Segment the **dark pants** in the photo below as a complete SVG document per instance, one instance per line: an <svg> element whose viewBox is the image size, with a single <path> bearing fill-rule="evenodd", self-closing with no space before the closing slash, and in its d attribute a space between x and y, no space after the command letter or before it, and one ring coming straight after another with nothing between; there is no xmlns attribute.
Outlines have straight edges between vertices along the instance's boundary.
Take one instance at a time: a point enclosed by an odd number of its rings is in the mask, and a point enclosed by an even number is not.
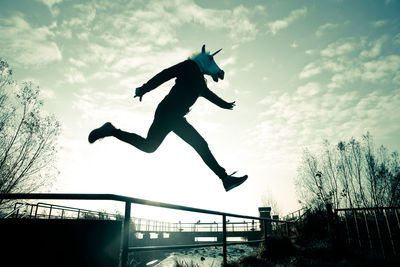
<svg viewBox="0 0 400 267"><path fill-rule="evenodd" d="M116 130L112 135L124 142L128 143L145 152L150 153L154 152L160 145L168 134L172 131L187 143L193 147L197 152L206 164L218 177L222 178L226 176L225 169L220 166L212 154L207 143L191 124L189 124L185 118L181 116L165 115L160 115L161 112L156 112L153 123L150 127L146 139L134 133L130 133L120 130Z"/></svg>

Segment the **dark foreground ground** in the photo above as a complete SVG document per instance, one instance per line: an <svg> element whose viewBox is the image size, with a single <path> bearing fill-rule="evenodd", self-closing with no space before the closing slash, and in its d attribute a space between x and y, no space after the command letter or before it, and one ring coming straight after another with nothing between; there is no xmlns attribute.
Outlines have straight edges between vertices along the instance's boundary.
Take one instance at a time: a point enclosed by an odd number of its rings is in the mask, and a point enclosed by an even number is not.
<svg viewBox="0 0 400 267"><path fill-rule="evenodd" d="M236 260L228 262L224 267L262 267L266 266L277 267L289 266L300 267L309 267L326 266L330 267L365 266L384 266L400 266L400 257L390 257L385 259L379 254L375 254L370 251L361 251L355 247L350 247L342 245L333 248L327 240L317 240L317 239L301 242L294 242L285 237L274 237L269 239L268 248L261 246L252 253L243 255ZM175 260L174 264L167 266L182 267L197 267L208 266L206 263L190 259ZM212 267L221 267L221 260L212 264Z"/></svg>
<svg viewBox="0 0 400 267"><path fill-rule="evenodd" d="M318 241L307 242L300 244L293 244L288 238L272 238L267 249L262 247L254 254L241 257L238 261L228 263L225 267L237 267L270 266L294 266L298 267L331 266L372 266L400 266L400 258L389 258L385 259L381 256L367 251L360 251L352 247L341 246L333 249L328 242L322 240Z"/></svg>

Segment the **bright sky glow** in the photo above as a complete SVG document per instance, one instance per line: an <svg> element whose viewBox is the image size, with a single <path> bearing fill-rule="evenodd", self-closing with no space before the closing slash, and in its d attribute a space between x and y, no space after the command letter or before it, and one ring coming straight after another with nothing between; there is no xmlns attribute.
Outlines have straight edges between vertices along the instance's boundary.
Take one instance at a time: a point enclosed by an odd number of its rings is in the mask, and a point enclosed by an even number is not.
<svg viewBox="0 0 400 267"><path fill-rule="evenodd" d="M359 137L368 131L374 136L376 143L386 145L391 151L400 149L400 2L395 0L267 1L204 1L182 0L164 1L82 0L2 0L0 4L0 55L10 63L17 81L32 80L41 87L47 110L56 114L63 126L60 142L59 167L60 174L51 192L113 193L171 203L256 216L263 195L269 195L277 201L283 214L299 208L293 182L303 149L321 144L323 138L334 142L352 137ZM188 145L172 133L154 154L145 154L112 138L90 145L87 141L88 133L108 120L121 129L145 135L152 121L155 108L173 84L172 80L144 96L142 103L133 98L134 90L163 69L181 61L198 51L204 43L210 51L224 48L214 59L225 72L225 80L216 84L208 78L208 87L227 101L237 101L234 111L223 110L200 98L186 118L206 139L220 164L230 172L248 173L249 181L226 194L221 183Z"/></svg>

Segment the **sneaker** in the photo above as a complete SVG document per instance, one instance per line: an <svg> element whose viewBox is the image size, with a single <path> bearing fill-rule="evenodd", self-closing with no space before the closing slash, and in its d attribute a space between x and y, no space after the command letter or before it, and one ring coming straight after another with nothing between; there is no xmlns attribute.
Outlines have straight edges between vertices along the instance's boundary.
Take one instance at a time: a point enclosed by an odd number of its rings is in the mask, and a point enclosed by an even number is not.
<svg viewBox="0 0 400 267"><path fill-rule="evenodd" d="M241 177L237 177L233 176L236 172L235 172L230 175L228 175L224 178L222 179L223 185L226 191L227 192L236 187L240 185L247 180L248 176L249 175L245 175Z"/></svg>
<svg viewBox="0 0 400 267"><path fill-rule="evenodd" d="M89 143L93 143L99 139L112 135L112 131L116 129L115 128L109 121L102 126L90 132L88 139Z"/></svg>

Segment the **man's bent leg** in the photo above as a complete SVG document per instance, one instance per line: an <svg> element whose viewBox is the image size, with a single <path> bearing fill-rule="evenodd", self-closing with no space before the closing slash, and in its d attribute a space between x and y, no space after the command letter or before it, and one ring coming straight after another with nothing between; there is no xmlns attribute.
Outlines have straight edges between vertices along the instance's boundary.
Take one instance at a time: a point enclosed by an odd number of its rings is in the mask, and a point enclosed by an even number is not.
<svg viewBox="0 0 400 267"><path fill-rule="evenodd" d="M206 164L216 175L222 179L227 176L227 174L224 168L220 166L214 157L209 148L207 143L201 135L197 131L194 127L187 122L185 118L181 118L183 119L178 123L176 125L173 131L176 134L181 138L187 143L193 147L201 157Z"/></svg>

